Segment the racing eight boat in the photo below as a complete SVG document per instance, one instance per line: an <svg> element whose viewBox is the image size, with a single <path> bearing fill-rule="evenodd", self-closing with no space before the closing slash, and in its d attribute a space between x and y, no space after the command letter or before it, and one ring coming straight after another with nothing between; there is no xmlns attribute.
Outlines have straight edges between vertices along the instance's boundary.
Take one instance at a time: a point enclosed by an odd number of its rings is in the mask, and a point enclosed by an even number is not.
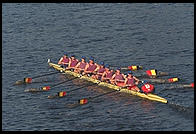
<svg viewBox="0 0 196 134"><path fill-rule="evenodd" d="M78 79L83 79L88 81L90 82L97 83L98 86L102 86L107 87L114 90L119 90L117 91L122 92L130 94L144 98L154 101L156 101L164 103L168 103L168 101L166 99L154 94L150 93L146 94L140 92L132 91L134 90L129 90L126 88L122 88L118 86L108 83L100 81L101 80L94 79L91 77L85 76L81 76L81 74L76 73L69 70L67 70L59 65L51 62L49 58L48 61L48 63L50 67L54 68L54 69L59 71L63 73L64 74L71 75L75 77L81 77Z"/></svg>

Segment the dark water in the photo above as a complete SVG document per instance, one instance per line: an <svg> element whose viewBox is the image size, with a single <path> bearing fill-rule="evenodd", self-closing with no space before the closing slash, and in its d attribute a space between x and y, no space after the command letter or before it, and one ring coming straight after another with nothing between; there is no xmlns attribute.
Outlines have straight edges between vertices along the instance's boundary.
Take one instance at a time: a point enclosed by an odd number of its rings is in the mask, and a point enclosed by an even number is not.
<svg viewBox="0 0 196 134"><path fill-rule="evenodd" d="M2 33L3 31L2 60L2 129L5 130L107 130L134 130L138 131L147 130L194 130L194 90L186 88L180 89L164 90L168 87L174 84L156 84L156 94L165 98L170 102L176 105L164 104L121 93L114 93L101 97L94 101L82 106L74 108L68 108L66 105L84 97L98 95L112 90L106 88L93 86L73 92L65 98L59 99L47 99L47 96L55 93L63 89L70 90L87 83L76 80L68 82L55 88L48 92L40 93L25 93L24 90L31 87L36 88L46 85L55 84L68 78L63 75L59 74L37 79L37 81L46 80L51 80L47 83L37 83L28 85L12 86L14 82L28 76L34 76L53 70L47 66L47 59L51 58L53 62L57 62L64 52L75 54L79 59L82 55L87 57L94 56L97 61L103 61L111 65L126 66L133 64L141 65L146 69L151 69L155 68L161 71L169 72L171 77L179 77L185 83L190 83L194 81L194 4L110 4L73 4L3 4L2 15Z"/></svg>

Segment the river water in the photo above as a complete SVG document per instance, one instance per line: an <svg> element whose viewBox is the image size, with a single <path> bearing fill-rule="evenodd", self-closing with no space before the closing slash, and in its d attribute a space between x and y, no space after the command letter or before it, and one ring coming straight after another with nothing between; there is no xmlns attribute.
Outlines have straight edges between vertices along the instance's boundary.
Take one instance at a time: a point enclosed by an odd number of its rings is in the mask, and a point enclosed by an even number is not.
<svg viewBox="0 0 196 134"><path fill-rule="evenodd" d="M47 99L47 96L62 90L71 90L87 83L84 81L75 80L67 82L52 89L48 92L34 93L27 93L23 91L28 88L37 88L46 85L51 85L70 78L61 74L57 74L41 78L34 79L38 82L26 85L12 86L15 81L53 71L47 64L47 59L50 58L55 64L64 53L75 54L77 58L94 56L97 61L103 61L111 65L124 67L130 65L142 65L146 69L156 69L160 71L169 72L171 76L165 76L165 78L174 77L180 78L179 83L189 83L194 82L194 4L188 3L189 4L180 3L176 4L160 3L149 4L145 3L81 3L69 3L63 4L57 3L43 4L31 3L27 4L7 3L3 3L2 6L2 75L2 128L4 131L21 130L39 131L48 130L67 131L71 130L76 131L97 131L101 130L108 131L169 131L194 131L194 90L190 88L181 88L166 89L176 84L155 84L156 90L156 94L165 98L173 104L165 104L122 93L114 93L103 96L85 105L74 108L68 108L66 104L71 104L82 98L101 94L112 90L111 89L95 86L86 87L71 93L66 97L59 99ZM135 75L140 72L134 72Z"/></svg>

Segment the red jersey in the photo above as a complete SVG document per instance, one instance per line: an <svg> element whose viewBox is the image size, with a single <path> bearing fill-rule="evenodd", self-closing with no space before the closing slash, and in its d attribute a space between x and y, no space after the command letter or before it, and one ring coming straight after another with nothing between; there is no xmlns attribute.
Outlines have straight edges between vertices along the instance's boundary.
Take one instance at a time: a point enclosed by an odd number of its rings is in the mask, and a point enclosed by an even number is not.
<svg viewBox="0 0 196 134"><path fill-rule="evenodd" d="M75 59L73 60L71 60L70 67L75 67L77 65L78 61Z"/></svg>
<svg viewBox="0 0 196 134"><path fill-rule="evenodd" d="M90 71L92 72L98 67L94 64L89 64L89 68L88 66L87 71Z"/></svg>
<svg viewBox="0 0 196 134"><path fill-rule="evenodd" d="M64 64L68 64L69 62L69 58L68 57L66 58L63 57L63 59L61 63Z"/></svg>
<svg viewBox="0 0 196 134"><path fill-rule="evenodd" d="M144 84L141 88L144 93L149 93L153 92L154 88L154 86L150 84L146 83L148 84Z"/></svg>

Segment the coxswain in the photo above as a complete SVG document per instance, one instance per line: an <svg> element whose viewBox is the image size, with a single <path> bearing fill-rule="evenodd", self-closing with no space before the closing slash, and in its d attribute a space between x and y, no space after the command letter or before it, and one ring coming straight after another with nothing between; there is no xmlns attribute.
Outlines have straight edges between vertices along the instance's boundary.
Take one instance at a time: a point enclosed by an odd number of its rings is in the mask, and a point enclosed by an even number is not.
<svg viewBox="0 0 196 134"><path fill-rule="evenodd" d="M63 65L61 66L65 68L68 67L69 62L70 58L69 58L67 53L64 53L64 56L60 58L59 62L58 63L59 65Z"/></svg>
<svg viewBox="0 0 196 134"><path fill-rule="evenodd" d="M81 59L80 63L79 61L78 63L75 67L75 68L74 72L82 74L83 73L86 66L87 65L85 56L82 56Z"/></svg>
<svg viewBox="0 0 196 134"><path fill-rule="evenodd" d="M111 83L121 87L125 86L124 85L125 75L120 72L120 68L117 68L116 72L115 73L112 77Z"/></svg>
<svg viewBox="0 0 196 134"><path fill-rule="evenodd" d="M83 73L84 75L87 74L89 76L91 76L95 74L95 70L97 67L97 66L94 62L94 58L91 56L89 60L89 64L88 62L85 68Z"/></svg>
<svg viewBox="0 0 196 134"><path fill-rule="evenodd" d="M143 86L141 88L143 93L147 94L150 93L154 93L155 91L155 90L154 86L147 81L143 81L142 84L143 82Z"/></svg>
<svg viewBox="0 0 196 134"><path fill-rule="evenodd" d="M105 68L104 63L102 60L98 66L95 71L96 73L96 75L94 75L94 78L100 80L101 80L101 78L104 72L105 72Z"/></svg>
<svg viewBox="0 0 196 134"><path fill-rule="evenodd" d="M109 80L111 80L114 73L114 71L109 69L109 65L107 64L105 64L105 72L104 70L103 74L101 78L101 82L102 81L110 83L112 82Z"/></svg>
<svg viewBox="0 0 196 134"><path fill-rule="evenodd" d="M73 71L74 71L75 67L78 63L78 59L75 58L75 55L71 55L68 66L66 69Z"/></svg>
<svg viewBox="0 0 196 134"><path fill-rule="evenodd" d="M130 90L134 90L138 92L141 90L137 87L137 86L140 80L138 79L134 76L133 77L132 71L128 71L128 74L126 78L125 77L124 86L126 87Z"/></svg>

